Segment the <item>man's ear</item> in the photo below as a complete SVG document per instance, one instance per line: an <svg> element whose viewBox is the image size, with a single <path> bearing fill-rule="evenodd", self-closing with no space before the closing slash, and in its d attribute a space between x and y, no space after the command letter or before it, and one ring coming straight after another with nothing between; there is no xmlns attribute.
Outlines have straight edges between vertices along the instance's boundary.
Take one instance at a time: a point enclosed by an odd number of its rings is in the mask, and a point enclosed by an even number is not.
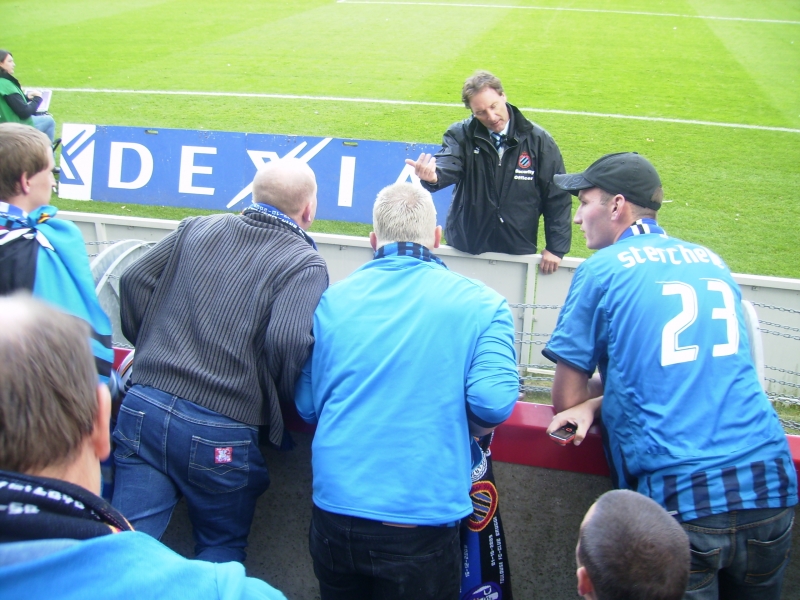
<svg viewBox="0 0 800 600"><path fill-rule="evenodd" d="M620 219L620 218L627 207L627 201L623 195L619 194L613 197L611 201L612 205L612 219Z"/></svg>
<svg viewBox="0 0 800 600"><path fill-rule="evenodd" d="M578 582L578 594L584 598L593 594L594 588L585 567L582 566L577 569L576 573Z"/></svg>
<svg viewBox="0 0 800 600"><path fill-rule="evenodd" d="M433 249L439 248L441 243L442 232L442 228L441 226L437 226L435 232Z"/></svg>
<svg viewBox="0 0 800 600"><path fill-rule="evenodd" d="M371 247L372 247L373 251L377 251L378 247L377 245L378 241L377 237L375 233L376 232L370 232L369 238Z"/></svg>
<svg viewBox="0 0 800 600"><path fill-rule="evenodd" d="M19 195L27 194L30 190L29 177L27 172L23 172L21 176L19 181L17 182L19 186Z"/></svg>
<svg viewBox="0 0 800 600"><path fill-rule="evenodd" d="M305 207L302 212L301 217L301 224L303 229L306 230L313 222L314 217L311 201Z"/></svg>
<svg viewBox="0 0 800 600"><path fill-rule="evenodd" d="M109 456L111 447L110 438L110 429L111 401L109 389L105 384L98 384L97 389L97 399L98 407L91 437L91 443L95 454L100 461L105 460Z"/></svg>

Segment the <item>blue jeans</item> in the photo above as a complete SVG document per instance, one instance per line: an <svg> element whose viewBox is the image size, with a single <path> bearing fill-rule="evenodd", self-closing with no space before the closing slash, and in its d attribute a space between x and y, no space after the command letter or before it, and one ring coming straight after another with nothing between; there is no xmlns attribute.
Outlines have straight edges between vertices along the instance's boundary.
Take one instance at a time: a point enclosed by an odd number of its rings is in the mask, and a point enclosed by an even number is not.
<svg viewBox="0 0 800 600"><path fill-rule="evenodd" d="M49 138L51 143L54 143L55 137L56 123L51 115L46 114L44 115L32 115L33 125L36 129L46 134Z"/></svg>
<svg viewBox="0 0 800 600"><path fill-rule="evenodd" d="M691 572L685 600L716 600L720 598L736 600L780 600L784 572L789 562L794 507L787 508L742 510L719 514L689 521L682 524L689 537L691 545Z"/></svg>
<svg viewBox="0 0 800 600"><path fill-rule="evenodd" d="M212 562L245 561L245 550L257 499L269 487L269 477L266 465L258 445L258 429L152 387L134 385L122 403L114 433L116 473L112 505L127 517L135 529L159 539L165 531L176 503L185 495L194 532L196 558Z"/></svg>
<svg viewBox="0 0 800 600"><path fill-rule="evenodd" d="M365 519L331 513L314 506L309 534L309 547L320 588L321 600L399 600L404 599L425 600L459 600L461 552L458 526L445 527L421 526L410 528L392 526Z"/></svg>

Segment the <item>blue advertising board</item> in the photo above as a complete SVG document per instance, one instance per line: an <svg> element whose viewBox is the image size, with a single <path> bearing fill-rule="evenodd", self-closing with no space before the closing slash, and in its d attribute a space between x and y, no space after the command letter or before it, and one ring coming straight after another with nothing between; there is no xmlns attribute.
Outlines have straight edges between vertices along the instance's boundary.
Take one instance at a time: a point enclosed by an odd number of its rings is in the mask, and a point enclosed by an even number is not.
<svg viewBox="0 0 800 600"><path fill-rule="evenodd" d="M373 202L380 189L395 182L409 181L419 183L411 168L404 163L406 158L416 159L421 152L435 153L439 146L424 144L246 133L71 124L63 124L59 198L191 207L215 210L240 210L252 202L251 183L257 169L272 160L293 157L306 161L315 172L318 185L318 219L371 223ZM453 190L446 189L433 194L439 223L443 225Z"/></svg>

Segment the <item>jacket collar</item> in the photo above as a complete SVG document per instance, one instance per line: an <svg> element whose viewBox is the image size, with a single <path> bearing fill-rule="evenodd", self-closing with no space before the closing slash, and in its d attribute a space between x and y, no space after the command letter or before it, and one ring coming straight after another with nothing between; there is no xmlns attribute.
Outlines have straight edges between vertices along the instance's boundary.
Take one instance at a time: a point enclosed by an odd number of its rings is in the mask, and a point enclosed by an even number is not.
<svg viewBox="0 0 800 600"><path fill-rule="evenodd" d="M0 78L3 78L8 80L15 84L16 86L17 87L21 89L21 86L18 80L12 75L6 71L4 69L0 68Z"/></svg>

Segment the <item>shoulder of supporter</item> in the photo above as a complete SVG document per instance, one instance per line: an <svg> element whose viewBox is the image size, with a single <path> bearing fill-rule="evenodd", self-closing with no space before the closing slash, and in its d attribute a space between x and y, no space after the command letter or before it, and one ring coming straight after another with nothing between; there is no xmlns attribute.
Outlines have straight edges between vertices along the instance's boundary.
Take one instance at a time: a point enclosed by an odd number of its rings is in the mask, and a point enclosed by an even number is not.
<svg viewBox="0 0 800 600"><path fill-rule="evenodd" d="M5 78L0 77L0 95L18 94L22 93L19 87L18 87L11 81Z"/></svg>

